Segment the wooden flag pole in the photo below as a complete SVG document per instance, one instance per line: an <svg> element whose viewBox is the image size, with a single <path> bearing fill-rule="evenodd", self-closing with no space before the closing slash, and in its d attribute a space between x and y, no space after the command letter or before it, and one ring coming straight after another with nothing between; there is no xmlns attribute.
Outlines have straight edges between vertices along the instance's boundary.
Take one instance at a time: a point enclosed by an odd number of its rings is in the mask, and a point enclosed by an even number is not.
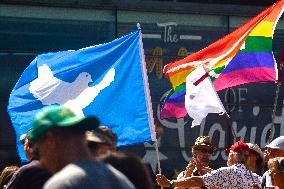
<svg viewBox="0 0 284 189"><path fill-rule="evenodd" d="M275 126L274 128L275 123L275 119L277 106L278 99L281 85L282 77L283 66L284 58L284 47L282 47L282 51L280 59L280 62L278 70L277 87L276 89L274 102L272 114L272 121L271 126L269 132L269 138L268 143L270 143L271 142L275 132Z"/></svg>

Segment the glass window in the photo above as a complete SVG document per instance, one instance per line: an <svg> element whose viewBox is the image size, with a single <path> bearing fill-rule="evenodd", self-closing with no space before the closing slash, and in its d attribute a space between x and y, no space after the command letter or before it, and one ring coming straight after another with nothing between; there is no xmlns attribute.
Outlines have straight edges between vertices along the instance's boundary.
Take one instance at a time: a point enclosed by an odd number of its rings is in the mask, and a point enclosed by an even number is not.
<svg viewBox="0 0 284 189"><path fill-rule="evenodd" d="M48 7L37 7L15 6L4 5L0 7L0 49L20 50L27 51L52 51L72 49L78 49L84 47L102 43L113 39L115 35L115 25L114 23L115 19L113 11L103 10L79 9L56 8Z"/></svg>

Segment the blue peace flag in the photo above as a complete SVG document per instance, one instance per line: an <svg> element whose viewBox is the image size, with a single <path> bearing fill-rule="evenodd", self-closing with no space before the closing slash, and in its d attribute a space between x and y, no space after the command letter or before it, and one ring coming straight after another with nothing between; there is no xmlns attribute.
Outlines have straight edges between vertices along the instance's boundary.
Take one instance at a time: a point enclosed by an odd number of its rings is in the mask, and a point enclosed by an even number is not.
<svg viewBox="0 0 284 189"><path fill-rule="evenodd" d="M78 50L74 51L65 51L38 55L25 70L12 91L9 99L8 110L16 135L18 152L21 160L26 160L23 147L19 140L20 136L28 131L31 127L34 115L43 107L53 104L61 104L68 107L78 114L82 114L86 116L93 115L99 118L102 125L109 126L118 136L118 146L123 146L141 143L146 141L155 140L153 129L153 116L147 74L145 66L145 60L140 29L111 42Z"/></svg>

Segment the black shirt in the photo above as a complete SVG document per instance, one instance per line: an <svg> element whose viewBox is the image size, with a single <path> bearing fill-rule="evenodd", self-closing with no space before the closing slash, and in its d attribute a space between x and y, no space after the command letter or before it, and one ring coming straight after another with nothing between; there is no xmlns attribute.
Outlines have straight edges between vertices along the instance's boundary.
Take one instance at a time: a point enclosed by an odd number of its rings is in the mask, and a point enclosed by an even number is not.
<svg viewBox="0 0 284 189"><path fill-rule="evenodd" d="M52 175L52 173L47 170L48 169L43 168L38 160L34 160L29 163L19 168L15 173L8 184L6 189L42 189L45 183Z"/></svg>

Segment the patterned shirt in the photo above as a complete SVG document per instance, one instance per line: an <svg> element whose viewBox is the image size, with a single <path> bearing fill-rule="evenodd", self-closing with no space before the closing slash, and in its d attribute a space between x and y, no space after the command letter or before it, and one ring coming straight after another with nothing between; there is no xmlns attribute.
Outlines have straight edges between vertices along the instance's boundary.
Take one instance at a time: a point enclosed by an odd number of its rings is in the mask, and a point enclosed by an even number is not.
<svg viewBox="0 0 284 189"><path fill-rule="evenodd" d="M234 189L250 189L252 186L254 181L255 184L261 185L261 177L254 173L252 173L253 176L253 181L250 173L250 171L242 164L236 164L229 167L223 167L202 176L201 177L207 187L217 187L220 189L229 189L227 188Z"/></svg>

